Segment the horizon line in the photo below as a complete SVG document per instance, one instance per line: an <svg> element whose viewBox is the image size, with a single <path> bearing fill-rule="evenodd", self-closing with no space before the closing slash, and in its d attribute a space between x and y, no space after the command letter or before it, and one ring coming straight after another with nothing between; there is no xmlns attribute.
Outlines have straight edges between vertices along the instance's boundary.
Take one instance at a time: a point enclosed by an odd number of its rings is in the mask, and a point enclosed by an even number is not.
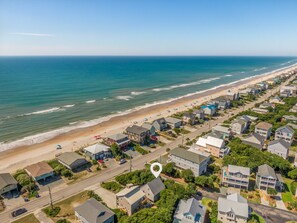
<svg viewBox="0 0 297 223"><path fill-rule="evenodd" d="M197 55L172 55L126 55L103 55L97 54L99 55L78 54L72 55L68 54L60 55L59 54L55 55L48 55L42 54L40 55L0 55L0 57L67 57L65 56L69 57L73 56L74 57L297 57L297 55Z"/></svg>

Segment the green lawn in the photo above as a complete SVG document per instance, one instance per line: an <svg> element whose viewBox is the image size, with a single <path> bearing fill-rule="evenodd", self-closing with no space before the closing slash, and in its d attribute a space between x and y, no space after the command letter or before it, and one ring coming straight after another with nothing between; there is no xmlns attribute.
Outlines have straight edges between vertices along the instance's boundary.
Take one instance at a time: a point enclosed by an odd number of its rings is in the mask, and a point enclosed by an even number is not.
<svg viewBox="0 0 297 223"><path fill-rule="evenodd" d="M263 219L264 218L254 212L252 212L251 215L251 219L253 219L257 221L259 223L265 223L267 222Z"/></svg>
<svg viewBox="0 0 297 223"><path fill-rule="evenodd" d="M40 223L40 221L33 215L35 214L30 214L18 220L11 222L14 223Z"/></svg>
<svg viewBox="0 0 297 223"><path fill-rule="evenodd" d="M286 178L284 178L285 183L284 184L285 189L283 193L282 194L282 198L283 202L290 202L294 201L293 195L291 191L291 184L293 181L293 180Z"/></svg>
<svg viewBox="0 0 297 223"><path fill-rule="evenodd" d="M212 199L204 197L203 197L201 201L202 204L207 207L208 210L211 211L210 208L211 210L210 205L211 201L212 203Z"/></svg>

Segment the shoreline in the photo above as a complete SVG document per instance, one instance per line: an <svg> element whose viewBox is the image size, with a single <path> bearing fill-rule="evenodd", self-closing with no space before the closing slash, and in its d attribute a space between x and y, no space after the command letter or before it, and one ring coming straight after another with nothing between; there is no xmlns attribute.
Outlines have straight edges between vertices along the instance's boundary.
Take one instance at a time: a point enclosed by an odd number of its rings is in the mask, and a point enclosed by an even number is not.
<svg viewBox="0 0 297 223"><path fill-rule="evenodd" d="M265 80L278 76L293 69L296 69L297 64L294 64L287 67L278 69L270 72L250 77L204 90L185 95L180 97L153 104L146 105L127 110L122 113L101 118L106 120L94 125L85 127L78 127L65 133L60 134L43 142L11 148L0 152L0 163L1 161L0 171L12 172L27 165L43 160L48 160L54 158L57 153L69 151L73 151L83 146L97 142L94 138L95 135L100 135L103 137L116 133L122 132L127 126L134 124L141 124L144 120L151 121L157 118L169 116L174 113L183 111L195 106L197 106L211 99L225 94L228 89L231 89L235 91ZM61 144L63 148L60 152L56 150L56 144ZM4 145L2 144L0 148Z"/></svg>

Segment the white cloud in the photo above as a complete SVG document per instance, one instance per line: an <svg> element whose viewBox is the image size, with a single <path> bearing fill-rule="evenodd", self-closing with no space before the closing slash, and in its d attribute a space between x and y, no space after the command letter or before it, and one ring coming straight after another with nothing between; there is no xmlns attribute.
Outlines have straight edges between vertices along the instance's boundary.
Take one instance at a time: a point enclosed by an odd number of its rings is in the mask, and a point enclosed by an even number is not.
<svg viewBox="0 0 297 223"><path fill-rule="evenodd" d="M29 36L44 37L52 37L56 36L52 34L36 33L21 33L15 32L17 33L10 33L8 34L14 35Z"/></svg>

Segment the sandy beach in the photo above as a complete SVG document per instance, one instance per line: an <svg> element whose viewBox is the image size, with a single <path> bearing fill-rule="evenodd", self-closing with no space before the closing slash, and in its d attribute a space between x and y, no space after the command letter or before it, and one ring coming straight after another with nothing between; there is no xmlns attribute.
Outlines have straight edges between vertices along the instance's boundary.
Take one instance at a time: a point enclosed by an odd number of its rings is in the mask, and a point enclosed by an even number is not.
<svg viewBox="0 0 297 223"><path fill-rule="evenodd" d="M23 168L28 165L43 160L49 160L54 158L56 154L63 152L76 150L79 148L96 142L94 135L100 135L103 137L121 132L130 125L135 124L141 124L145 121L151 121L160 117L164 117L169 116L176 112L188 110L191 107L203 104L213 98L220 96L225 95L226 91L230 89L235 92L248 86L253 85L261 81L264 81L277 76L281 74L297 68L297 64L292 66L266 75L261 75L244 80L228 85L219 87L184 97L165 103L155 105L125 114L114 117L97 125L91 127L83 128L71 131L44 142L38 144L10 149L0 153L0 172L13 172L18 169ZM61 150L56 150L57 143L61 145L63 149Z"/></svg>

